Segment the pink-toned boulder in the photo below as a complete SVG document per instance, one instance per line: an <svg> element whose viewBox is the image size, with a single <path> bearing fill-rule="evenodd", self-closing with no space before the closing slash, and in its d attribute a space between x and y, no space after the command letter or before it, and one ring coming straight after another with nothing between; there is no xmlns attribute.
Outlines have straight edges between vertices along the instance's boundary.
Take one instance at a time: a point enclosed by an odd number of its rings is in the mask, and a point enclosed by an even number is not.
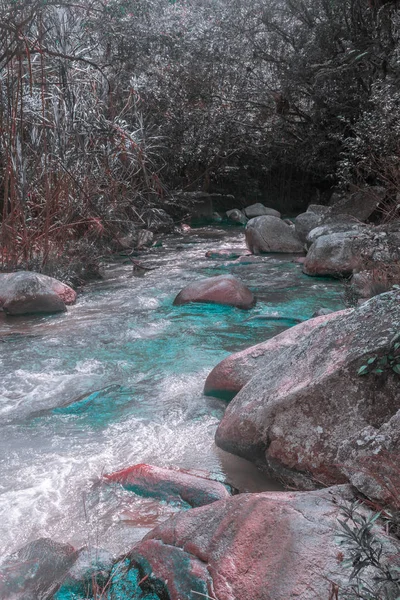
<svg viewBox="0 0 400 600"><path fill-rule="evenodd" d="M168 468L162 468L145 464L138 464L115 473L103 476L107 482L118 483L128 490L142 496L158 498L170 502L183 502L192 507L202 506L231 496L226 486L217 481L178 469Z"/></svg>
<svg viewBox="0 0 400 600"><path fill-rule="evenodd" d="M266 341L229 356L214 367L206 379L204 390L205 394L219 397L225 399L231 399L246 385L255 374L268 368L269 361L284 353L286 349L296 345L311 331L318 332L322 338L325 334L325 324L332 319L336 319L347 313L350 309L311 319L293 327Z"/></svg>
<svg viewBox="0 0 400 600"><path fill-rule="evenodd" d="M338 541L339 519L343 517L340 506L353 499L350 488L345 485L327 490L306 493L270 492L254 494L244 494L203 507L177 514L150 532L128 556L115 565L115 570L120 576L115 586L116 590L138 579L134 571L139 571L141 579L145 578L147 590L163 590L162 596L171 600L195 600L202 597L223 600L308 600L345 598L351 570L342 561L349 556ZM397 546L382 535L385 555L390 562L396 560ZM369 584L376 573L371 570L364 576ZM364 509L367 518L373 514ZM111 582L111 598L113 591L113 582Z"/></svg>
<svg viewBox="0 0 400 600"><path fill-rule="evenodd" d="M295 486L307 489L319 483L330 485L349 480L349 471L357 466L357 452L362 450L362 443L357 436L367 427L373 427L378 437L400 408L400 394L399 375L389 367L379 374L359 375L359 369L375 356L382 357L391 353L392 341L400 329L400 291L393 291L373 298L357 309L346 311L338 318L334 314L326 316L327 320L298 338L297 342L276 353L250 380L230 403L216 433L217 445L228 451L254 461L268 472ZM339 453L339 449L352 441L356 440L346 461ZM391 447L388 440L386 446L393 455L393 474L398 469L394 440ZM397 434L394 426L390 434L393 440Z"/></svg>
<svg viewBox="0 0 400 600"><path fill-rule="evenodd" d="M25 271L17 271L19 272L0 274L0 307L5 312L13 315L35 313L49 313L66 311L66 304L73 304L76 300L76 292L67 285L53 278L37 273Z"/></svg>
<svg viewBox="0 0 400 600"><path fill-rule="evenodd" d="M227 305L236 307L242 309L250 309L255 305L256 299L250 290L240 281L232 275L222 275L197 281L185 287L176 297L173 304L177 306L193 302L198 303L207 303Z"/></svg>

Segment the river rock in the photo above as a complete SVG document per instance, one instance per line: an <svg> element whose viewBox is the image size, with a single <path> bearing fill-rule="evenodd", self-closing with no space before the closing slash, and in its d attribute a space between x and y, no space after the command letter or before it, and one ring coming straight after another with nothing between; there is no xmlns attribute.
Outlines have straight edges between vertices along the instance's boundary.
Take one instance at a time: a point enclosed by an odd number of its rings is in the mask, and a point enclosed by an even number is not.
<svg viewBox="0 0 400 600"><path fill-rule="evenodd" d="M121 574L117 581L116 589L126 589L130 592L123 597L141 598L140 589L134 587L139 578L146 578L146 589L155 593L154 598L167 598L171 600L197 600L202 597L223 600L314 600L321 598L345 598L350 571L343 562L347 549L340 545L337 534L343 517L340 507L353 499L349 486L338 486L332 489L306 493L292 492L270 492L240 495L199 508L174 515L147 535L141 543L115 565L115 572ZM377 527L388 562L397 563L398 544L388 540L382 528ZM372 579L377 573L369 571L365 576L367 584L371 585ZM373 513L362 508L365 518L371 518ZM111 599L114 590L111 582Z"/></svg>
<svg viewBox="0 0 400 600"><path fill-rule="evenodd" d="M273 216L280 218L282 214L277 210L266 207L262 203L257 203L244 208L244 212L247 218L249 219L264 215L268 215Z"/></svg>
<svg viewBox="0 0 400 600"><path fill-rule="evenodd" d="M358 231L352 232L347 232L328 234L317 238L308 251L303 267L303 272L308 275L331 276L348 276L352 274L353 270L357 270L361 267L362 261L371 242L369 238Z"/></svg>
<svg viewBox="0 0 400 600"><path fill-rule="evenodd" d="M233 209L226 212L226 217L227 215L228 220L241 225L245 225L248 221L247 217L245 215L241 210L237 209Z"/></svg>
<svg viewBox="0 0 400 600"><path fill-rule="evenodd" d="M381 505L390 506L400 511L400 470L398 466L400 462L400 409L388 422L379 427L367 426L341 445L338 452L338 460L349 480L359 491Z"/></svg>
<svg viewBox="0 0 400 600"><path fill-rule="evenodd" d="M250 290L240 281L231 275L221 275L194 282L185 287L176 297L173 304L177 306L193 302L220 304L232 306L243 309L250 309L255 305L256 299Z"/></svg>
<svg viewBox="0 0 400 600"><path fill-rule="evenodd" d="M306 241L308 234L317 227L318 227L322 220L321 214L317 214L311 211L307 211L298 215L295 220L295 231L297 236L301 241L304 244Z"/></svg>
<svg viewBox="0 0 400 600"><path fill-rule="evenodd" d="M72 304L76 298L76 293L73 289L59 281L41 274L25 271L12 273L0 274L0 306L6 314L14 315L18 315L40 313L54 313L66 311L66 304Z"/></svg>
<svg viewBox="0 0 400 600"><path fill-rule="evenodd" d="M38 600L52 598L54 594L79 556L79 552L68 544L61 544L46 538L42 538L29 543L6 559L0 568L0 600Z"/></svg>
<svg viewBox="0 0 400 600"><path fill-rule="evenodd" d="M205 255L207 258L227 260L234 260L244 255L251 256L246 249L233 249L235 248L227 250L213 250L207 251Z"/></svg>
<svg viewBox="0 0 400 600"><path fill-rule="evenodd" d="M245 233L247 246L252 254L269 253L300 253L304 252L303 245L293 230L279 218L272 216L261 216L252 219L247 223Z"/></svg>
<svg viewBox="0 0 400 600"><path fill-rule="evenodd" d="M305 488L314 486L317 482L329 485L349 480L338 456L339 449L367 426L379 430L400 410L399 376L389 369L382 376L373 374L360 376L358 371L372 356L382 356L390 352L391 341L400 329L400 291L394 291L373 298L358 308L346 311L337 319L334 314L325 316L326 322L304 334L298 341L272 357L264 369L258 371L245 387L240 391L229 405L216 433L216 443L223 449L258 463L268 472L293 485ZM398 468L394 459L393 470Z"/></svg>
<svg viewBox="0 0 400 600"><path fill-rule="evenodd" d="M128 490L145 497L155 497L168 502L183 502L192 507L202 506L231 496L226 486L219 482L205 477L201 477L179 469L163 468L145 464L139 464L103 477L107 482L118 483Z"/></svg>
<svg viewBox="0 0 400 600"><path fill-rule="evenodd" d="M316 227L309 232L306 238L306 245L308 249L319 237L339 233L352 233L356 234L368 231L368 227L366 225L355 220L351 217L349 217L344 221L338 221L335 219L329 219L324 223Z"/></svg>
<svg viewBox="0 0 400 600"><path fill-rule="evenodd" d="M380 186L370 186L353 192L341 194L335 193L332 195L330 203L330 214L341 213L345 213L355 217L360 221L366 221L378 207L386 195L386 189Z"/></svg>
<svg viewBox="0 0 400 600"><path fill-rule="evenodd" d="M258 373L264 372L273 358L279 356L284 356L287 349L297 345L309 332L315 329L321 337L325 335L325 324L332 319L341 318L347 311L345 310L311 319L295 326L266 341L229 356L216 365L205 381L204 394L230 400Z"/></svg>

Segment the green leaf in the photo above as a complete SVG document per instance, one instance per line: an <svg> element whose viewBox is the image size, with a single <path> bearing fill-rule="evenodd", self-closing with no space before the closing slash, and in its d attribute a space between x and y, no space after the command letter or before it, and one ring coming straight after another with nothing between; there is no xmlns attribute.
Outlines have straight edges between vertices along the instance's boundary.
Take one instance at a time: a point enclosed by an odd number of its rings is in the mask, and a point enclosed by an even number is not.
<svg viewBox="0 0 400 600"><path fill-rule="evenodd" d="M364 375L368 374L369 370L368 369L368 365L362 365L359 369L357 374L360 375Z"/></svg>
<svg viewBox="0 0 400 600"><path fill-rule="evenodd" d="M368 365L372 364L376 361L377 357L375 356L370 358L369 358L367 362Z"/></svg>
<svg viewBox="0 0 400 600"><path fill-rule="evenodd" d="M392 366L392 370L397 374L400 375L400 364L396 364Z"/></svg>

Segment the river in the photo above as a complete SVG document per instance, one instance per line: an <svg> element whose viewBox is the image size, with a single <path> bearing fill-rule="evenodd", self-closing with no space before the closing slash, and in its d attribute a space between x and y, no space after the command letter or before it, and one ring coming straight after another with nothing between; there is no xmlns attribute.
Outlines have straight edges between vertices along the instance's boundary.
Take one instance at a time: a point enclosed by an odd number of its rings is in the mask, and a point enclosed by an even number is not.
<svg viewBox="0 0 400 600"><path fill-rule="evenodd" d="M162 247L152 249L140 260L156 268L142 278L133 277L130 262L122 259L105 263L104 280L86 285L76 304L64 314L52 316L10 317L0 314L0 558L29 541L45 536L80 547L88 542L117 554L127 550L150 529L178 508L135 496L125 490L101 484L101 475L141 462L210 472L215 478L228 481L243 491L260 491L277 488L277 484L266 479L250 464L217 449L213 441L215 430L224 410L225 402L203 396L202 391L206 376L217 363L231 353L260 342L307 318L320 306L332 309L343 309L342 286L338 281L305 277L291 255L269 255L249 264L205 257L206 250L244 249L243 229L202 228L180 235L164 236ZM172 305L175 295L188 283L200 277L231 273L238 277L256 293L259 302L253 310L245 311L223 306L194 304L178 307Z"/></svg>

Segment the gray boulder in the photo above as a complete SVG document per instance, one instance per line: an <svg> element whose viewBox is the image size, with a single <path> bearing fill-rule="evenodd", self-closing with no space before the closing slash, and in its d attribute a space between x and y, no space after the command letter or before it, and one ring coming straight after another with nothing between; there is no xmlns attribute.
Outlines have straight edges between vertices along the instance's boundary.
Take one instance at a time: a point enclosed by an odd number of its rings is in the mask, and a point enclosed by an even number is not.
<svg viewBox="0 0 400 600"><path fill-rule="evenodd" d="M309 232L306 238L306 245L308 249L319 237L337 233L356 233L364 231L368 231L368 225L363 224L351 217L349 217L344 220L337 220L334 218L330 218Z"/></svg>
<svg viewBox="0 0 400 600"><path fill-rule="evenodd" d="M261 216L250 220L245 229L246 243L249 249L253 254L268 253L303 253L303 245L292 228L285 223L279 218L272 216Z"/></svg>
<svg viewBox="0 0 400 600"><path fill-rule="evenodd" d="M351 275L354 269L359 269L363 260L363 256L367 252L372 255L373 250L370 246L371 242L370 238L357 231L353 232L345 231L347 232L335 233L321 236L312 244L307 254L306 259L303 265L303 272L308 275L331 276L335 277Z"/></svg>
<svg viewBox="0 0 400 600"><path fill-rule="evenodd" d="M41 274L25 271L12 273L0 274L0 308L9 315L19 315L41 313L54 313L66 311L66 304L72 304L76 298L76 293L73 289L59 281Z"/></svg>
<svg viewBox="0 0 400 600"><path fill-rule="evenodd" d="M308 234L320 224L322 219L321 215L315 213L311 211L307 211L298 215L295 220L295 229L297 237L301 240L302 243L305 243L307 238Z"/></svg>
<svg viewBox="0 0 400 600"><path fill-rule="evenodd" d="M399 375L390 368L385 369L384 373L360 375L360 370L373 356L382 357L392 352L393 339L400 331L400 290L377 296L356 309L346 311L338 318L330 314L317 326L271 358L265 368L258 372L230 403L216 433L217 446L255 462L270 474L277 476L287 483L306 489L320 484L329 485L349 481L349 471L358 472L358 459L363 457L363 442L358 435L367 428L374 428L377 442L381 434L388 435L381 449L386 457L385 466L395 480L398 475L398 453L400 396ZM348 449L346 456L342 455L343 447ZM374 499L385 499L377 494ZM352 478L352 482L357 486L357 480Z"/></svg>
<svg viewBox="0 0 400 600"><path fill-rule="evenodd" d="M250 219L253 218L264 215L274 216L280 218L282 214L277 210L266 207L260 203L256 203L245 208L244 211L246 217Z"/></svg>
<svg viewBox="0 0 400 600"><path fill-rule="evenodd" d="M366 221L377 208L384 198L386 194L385 188L378 186L370 186L353 192L342 194L334 193L330 202L330 214L345 213L355 217L360 221Z"/></svg>
<svg viewBox="0 0 400 600"><path fill-rule="evenodd" d="M226 212L226 215L229 221L242 225L245 225L248 221L247 217L245 215L241 210L237 209L233 209Z"/></svg>

